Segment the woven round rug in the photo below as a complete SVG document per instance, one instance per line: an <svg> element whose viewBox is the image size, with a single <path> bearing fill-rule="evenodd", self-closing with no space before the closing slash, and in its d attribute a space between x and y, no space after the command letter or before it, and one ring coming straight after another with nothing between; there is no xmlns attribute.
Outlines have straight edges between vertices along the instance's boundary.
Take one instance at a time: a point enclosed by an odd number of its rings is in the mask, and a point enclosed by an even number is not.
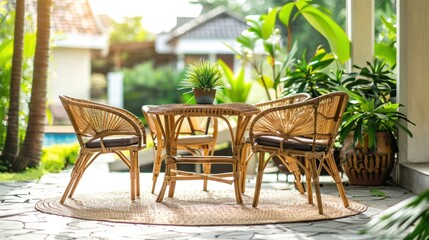
<svg viewBox="0 0 429 240"><path fill-rule="evenodd" d="M245 225L313 221L340 218L355 215L363 212L367 209L366 205L350 200L350 207L344 208L342 201L339 197L328 195L322 195L324 214L320 215L316 205L307 203L307 195L295 191L279 190L261 190L260 201L257 209L251 206L253 195L243 195L244 204L237 204L233 191L220 190L205 192L200 190L192 191L186 191L177 189L174 198L165 197L162 203L155 202L156 195L144 194L135 201L130 201L128 192L110 192L85 194L77 195L66 200L64 204L59 203L59 197L41 200L36 203L35 208L41 212L83 219L105 221L148 224L195 226L226 225Z"/></svg>

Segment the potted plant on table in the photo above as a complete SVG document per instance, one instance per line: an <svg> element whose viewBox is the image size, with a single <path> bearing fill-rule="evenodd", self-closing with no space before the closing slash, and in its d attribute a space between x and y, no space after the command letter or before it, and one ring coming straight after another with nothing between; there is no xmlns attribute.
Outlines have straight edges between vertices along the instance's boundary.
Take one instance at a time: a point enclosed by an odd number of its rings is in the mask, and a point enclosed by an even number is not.
<svg viewBox="0 0 429 240"><path fill-rule="evenodd" d="M185 76L183 80L179 83L179 90L185 89L189 89L194 92L195 99L197 104L211 104L214 102L216 91L227 87L227 86L224 80L224 75L222 70L218 63L203 59L199 59L192 64L187 67L185 71Z"/></svg>
<svg viewBox="0 0 429 240"><path fill-rule="evenodd" d="M382 185L386 181L390 174L395 162L395 153L397 150L397 135L399 128L412 137L412 133L400 120L413 124L404 114L398 111L402 105L391 101L395 96L395 91L396 81L392 78L393 72L387 68L386 64L375 59L373 64L367 61L367 67L356 67L361 70L355 77L347 79L343 84L342 90L347 92L350 97L349 103L343 115L343 123L340 129L340 140L343 144L340 153L342 168L348 177L351 184L362 185Z"/></svg>

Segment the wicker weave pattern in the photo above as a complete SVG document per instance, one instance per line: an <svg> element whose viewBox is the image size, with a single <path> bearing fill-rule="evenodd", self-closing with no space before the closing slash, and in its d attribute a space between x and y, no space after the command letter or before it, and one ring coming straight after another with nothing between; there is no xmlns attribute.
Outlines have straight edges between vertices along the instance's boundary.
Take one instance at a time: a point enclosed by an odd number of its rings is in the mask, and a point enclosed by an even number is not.
<svg viewBox="0 0 429 240"><path fill-rule="evenodd" d="M78 136L79 143L82 145L85 141L80 136L85 137L89 137L93 140L99 138L111 135L135 135L140 137L139 145L146 144L145 128L139 119L131 113L123 109L98 103L87 100L73 98L66 96L59 96L69 116L76 133Z"/></svg>
<svg viewBox="0 0 429 240"><path fill-rule="evenodd" d="M63 204L67 197L72 197L77 186L84 172L87 168L100 154L107 153L114 153L130 168L131 192L131 199L134 200L136 196L140 196L139 184L138 151L146 147L146 136L144 127L140 120L131 113L123 109L94 102L60 95L60 99L66 111L73 126L81 148L71 175L71 179L61 199ZM104 143L104 139L123 138L129 136L136 136L138 140L136 144L128 144L124 145L119 143L111 147L106 147ZM87 147L87 144L98 140L100 147ZM129 151L130 155L128 158L122 151Z"/></svg>
<svg viewBox="0 0 429 240"><path fill-rule="evenodd" d="M345 208L349 205L333 156L333 146L341 120L342 114L347 103L348 98L347 94L340 92L335 92L299 103L276 107L264 110L255 117L249 128L249 138L254 152L259 154L258 176L253 204L255 208L258 203L263 171L267 163L264 158L265 152L270 153L268 160L277 155L287 167L295 169L298 165L306 171L308 197L309 203L312 203L312 193L311 184L313 181L320 215L323 213L318 177L323 166L334 179L344 203ZM268 146L259 144L255 141L262 136L269 136L278 137L283 140L279 143L278 147ZM310 146L311 151L298 150L297 148L283 148L285 142ZM325 151L321 152L316 150L316 146L324 146ZM305 160L305 166L297 159L302 156ZM302 194L303 191L299 189Z"/></svg>
<svg viewBox="0 0 429 240"><path fill-rule="evenodd" d="M267 110L265 109L270 109L274 107L288 105L290 104L302 102L310 98L311 97L309 94L305 93L298 93L300 94L296 94L288 96L278 99L265 102L256 104L254 105L257 107L262 111Z"/></svg>
<svg viewBox="0 0 429 240"><path fill-rule="evenodd" d="M238 103L225 103L216 105L204 104L193 105L187 104L169 104L153 106L149 106L149 113L155 114L170 115L175 115L198 116L211 116L215 117L232 116L245 116L252 115L259 112L260 110L254 106L248 104Z"/></svg>
<svg viewBox="0 0 429 240"><path fill-rule="evenodd" d="M234 187L237 203L242 203L240 184L241 166L241 156L244 143L243 136L249 122L252 116L260 111L258 108L252 105L243 103L229 103L227 104L209 105L201 104L197 105L179 104L169 104L157 106L147 106L147 113L155 115L159 126L161 126L160 131L165 142L166 158L165 156L166 168L163 185L156 201L162 203L167 186L169 186L169 197L174 197L175 184L177 180L209 180L232 184L234 184ZM225 122L229 130L231 137L232 152L231 156L181 156L177 155L178 143L177 145L178 134L181 125L184 120L190 117L203 117L201 116L220 118ZM207 173L201 174L190 172L186 172L177 170L177 164L231 164L233 169L231 173L211 174ZM236 121L236 127L234 131L231 120ZM228 179L232 177L232 180Z"/></svg>

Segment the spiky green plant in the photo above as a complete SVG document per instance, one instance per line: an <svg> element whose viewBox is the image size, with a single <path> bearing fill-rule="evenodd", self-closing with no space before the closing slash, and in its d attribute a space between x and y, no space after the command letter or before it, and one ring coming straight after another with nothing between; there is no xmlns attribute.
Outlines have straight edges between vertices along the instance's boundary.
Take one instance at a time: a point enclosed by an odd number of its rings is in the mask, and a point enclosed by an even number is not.
<svg viewBox="0 0 429 240"><path fill-rule="evenodd" d="M187 89L191 89L198 88L202 89L206 91L213 89L219 90L227 87L227 86L224 80L224 76L223 72L218 63L207 60L202 59L198 59L192 64L187 67L185 71L185 76L183 80L179 83L178 90Z"/></svg>
<svg viewBox="0 0 429 240"><path fill-rule="evenodd" d="M429 219L429 189L419 195L404 201L388 209L383 213L366 224L364 228L359 232L362 234L370 235L372 239L394 239L417 240L429 239L429 229L428 225Z"/></svg>

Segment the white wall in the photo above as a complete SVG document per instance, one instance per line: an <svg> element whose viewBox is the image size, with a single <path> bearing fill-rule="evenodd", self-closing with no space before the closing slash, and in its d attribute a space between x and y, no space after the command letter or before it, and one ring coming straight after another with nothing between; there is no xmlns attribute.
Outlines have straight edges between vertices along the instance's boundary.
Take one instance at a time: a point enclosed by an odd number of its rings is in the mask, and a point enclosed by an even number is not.
<svg viewBox="0 0 429 240"><path fill-rule="evenodd" d="M62 94L85 99L90 99L91 75L91 53L89 49L67 48L59 48L57 47L52 50L50 68L51 70L48 81L48 94L47 99L50 104L61 104L58 95Z"/></svg>
<svg viewBox="0 0 429 240"><path fill-rule="evenodd" d="M185 54L183 53L190 54L223 54L225 53L230 54L233 52L224 44L227 43L235 48L238 43L233 39L195 39L185 38L183 39L179 39L175 48L174 51L175 54Z"/></svg>

